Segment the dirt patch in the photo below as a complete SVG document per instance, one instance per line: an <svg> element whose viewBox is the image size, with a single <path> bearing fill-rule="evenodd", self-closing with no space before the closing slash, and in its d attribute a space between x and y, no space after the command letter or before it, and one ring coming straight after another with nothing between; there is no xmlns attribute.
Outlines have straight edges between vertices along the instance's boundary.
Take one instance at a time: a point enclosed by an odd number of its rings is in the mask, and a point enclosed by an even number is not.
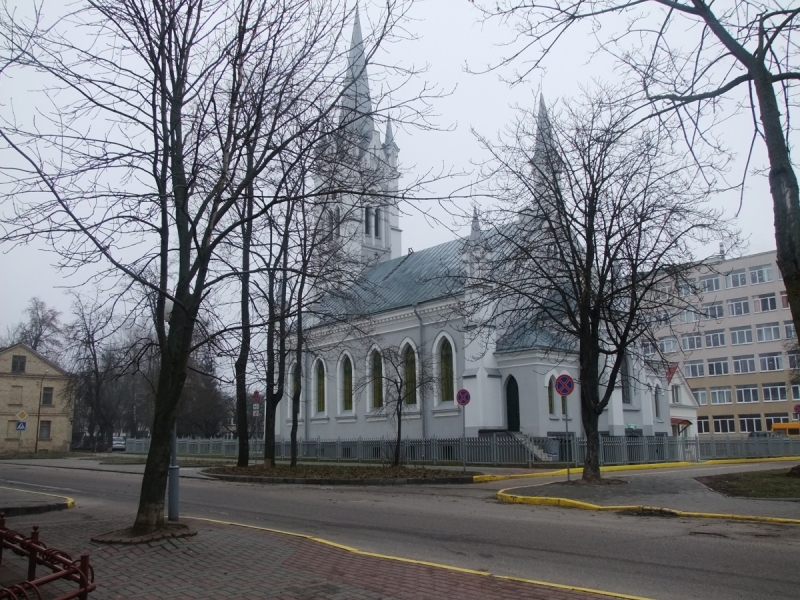
<svg viewBox="0 0 800 600"><path fill-rule="evenodd" d="M800 465L789 469L785 469L724 474L720 475L698 477L694 479L714 490L727 496L757 498L784 499L800 500L800 478L788 474L798 468Z"/></svg>
<svg viewBox="0 0 800 600"><path fill-rule="evenodd" d="M203 472L212 475L227 475L253 477L294 479L321 479L325 480L340 479L354 480L381 479L438 479L478 475L482 474L477 472L468 472L464 475L459 471L410 467L398 467L319 465L298 464L296 468L292 469L287 465L278 465L273 468L262 465L245 467L231 466L215 467L207 469Z"/></svg>
<svg viewBox="0 0 800 600"><path fill-rule="evenodd" d="M186 524L178 523L166 523L164 527L148 534L140 535L131 535L131 528L124 529L105 533L91 538L91 542L107 544L125 544L129 545L150 543L161 540L187 537L191 537L197 535L197 531Z"/></svg>
<svg viewBox="0 0 800 600"><path fill-rule="evenodd" d="M796 465L790 469L789 470L786 474L787 477L798 478L800 478L800 465Z"/></svg>

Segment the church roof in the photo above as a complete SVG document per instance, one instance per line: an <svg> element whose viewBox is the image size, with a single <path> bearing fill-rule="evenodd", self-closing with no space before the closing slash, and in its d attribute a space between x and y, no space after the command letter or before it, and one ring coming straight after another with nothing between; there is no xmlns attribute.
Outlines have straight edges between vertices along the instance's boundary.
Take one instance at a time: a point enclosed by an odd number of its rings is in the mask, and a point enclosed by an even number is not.
<svg viewBox="0 0 800 600"><path fill-rule="evenodd" d="M369 269L358 283L347 290L344 295L329 295L319 308L320 315L324 315L323 322L376 314L459 295L464 291L464 270L462 255L464 239L456 239L394 259L378 263Z"/></svg>
<svg viewBox="0 0 800 600"><path fill-rule="evenodd" d="M528 322L522 323L508 331L496 341L496 353L510 353L528 350L539 350L553 352L573 353L577 352L577 340L571 340L560 333L543 328L536 318Z"/></svg>

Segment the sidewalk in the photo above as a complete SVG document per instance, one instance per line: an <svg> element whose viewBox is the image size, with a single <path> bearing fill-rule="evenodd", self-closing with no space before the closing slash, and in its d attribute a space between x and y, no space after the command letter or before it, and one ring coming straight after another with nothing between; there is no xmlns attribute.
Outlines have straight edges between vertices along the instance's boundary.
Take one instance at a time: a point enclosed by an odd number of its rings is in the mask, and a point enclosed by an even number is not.
<svg viewBox="0 0 800 600"><path fill-rule="evenodd" d="M74 501L70 498L4 486L0 486L0 512L9 517L38 514L70 508L74 505Z"/></svg>
<svg viewBox="0 0 800 600"><path fill-rule="evenodd" d="M707 473L687 469L671 471L651 471L636 473L623 472L605 473L603 478L621 480L627 483L612 485L569 485L563 482L534 485L507 486L506 493L518 496L562 498L604 506L643 506L665 508L682 511L800 519L800 502L788 500L765 500L728 497L712 490L693 478ZM785 467L786 463L763 463L757 467L763 469ZM732 467L730 471L742 469Z"/></svg>
<svg viewBox="0 0 800 600"><path fill-rule="evenodd" d="M383 558L357 553L308 539L257 529L198 520L188 520L198 531L198 536L134 546L93 544L88 540L94 535L123 527L133 518L131 514L99 514L78 508L64 513L12 519L8 526L27 533L33 524L39 524L42 539L50 546L63 550L75 558L84 550L90 550L98 588L89 598L128 599L133 598L210 599L225 598L295 600L421 600L447 598L470 600L498 599L599 600L619 596L582 592L567 588L534 584L481 574Z"/></svg>

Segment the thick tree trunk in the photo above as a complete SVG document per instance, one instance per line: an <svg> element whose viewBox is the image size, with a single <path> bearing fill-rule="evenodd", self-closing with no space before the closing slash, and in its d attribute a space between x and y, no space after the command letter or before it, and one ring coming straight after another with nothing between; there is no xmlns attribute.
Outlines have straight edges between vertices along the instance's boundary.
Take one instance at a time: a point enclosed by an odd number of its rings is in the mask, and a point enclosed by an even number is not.
<svg viewBox="0 0 800 600"><path fill-rule="evenodd" d="M592 406L592 398L584 398L585 393L591 394L591 390L584 392L584 386L582 383L581 390L582 401L581 404L581 414L587 445L582 478L587 481L597 481L601 480L599 446L599 433L598 428L599 416Z"/></svg>
<svg viewBox="0 0 800 600"><path fill-rule="evenodd" d="M777 262L782 274L796 330L800 331L800 195L797 178L791 161L789 151L781 124L780 111L770 74L761 63L751 71L758 101L762 126L770 163L769 180L773 202L777 258Z"/></svg>
<svg viewBox="0 0 800 600"><path fill-rule="evenodd" d="M239 357L235 363L236 385L236 405L237 421L236 426L239 450L238 451L237 466L244 467L248 466L249 462L249 440L248 417L248 408L246 382L247 353L249 355L249 340L247 350L245 350L243 342Z"/></svg>
<svg viewBox="0 0 800 600"><path fill-rule="evenodd" d="M400 408L397 412L397 433L395 445L394 457L393 466L398 467L400 464L401 437L402 423L402 400L400 400Z"/></svg>
<svg viewBox="0 0 800 600"><path fill-rule="evenodd" d="M264 456L264 462L271 467L276 467L275 452L275 427L277 410L279 403L272 398L268 398L266 402L265 430L264 441L265 439Z"/></svg>

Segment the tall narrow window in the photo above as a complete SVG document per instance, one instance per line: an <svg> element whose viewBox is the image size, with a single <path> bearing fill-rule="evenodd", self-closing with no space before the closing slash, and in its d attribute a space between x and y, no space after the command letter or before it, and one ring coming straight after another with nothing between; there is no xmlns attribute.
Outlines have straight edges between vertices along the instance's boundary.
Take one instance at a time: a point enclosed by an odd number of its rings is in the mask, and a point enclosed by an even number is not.
<svg viewBox="0 0 800 600"><path fill-rule="evenodd" d="M366 235L371 235L372 231L372 209L369 207L365 207L364 231Z"/></svg>
<svg viewBox="0 0 800 600"><path fill-rule="evenodd" d="M344 411L353 411L353 380L352 363L349 357L345 355L343 362L342 370L343 380L343 405L342 407Z"/></svg>
<svg viewBox="0 0 800 600"><path fill-rule="evenodd" d="M26 356L22 355L13 355L12 358L12 373L25 373L26 363Z"/></svg>
<svg viewBox="0 0 800 600"><path fill-rule="evenodd" d="M629 367L628 358L624 357L622 361L620 372L622 392L622 400L623 404L631 404L632 402L630 386Z"/></svg>
<svg viewBox="0 0 800 600"><path fill-rule="evenodd" d="M53 389L55 388L49 387L44 387L42 391L42 406L53 406Z"/></svg>
<svg viewBox="0 0 800 600"><path fill-rule="evenodd" d="M325 374L322 362L321 361L317 363L316 370L316 413L325 413Z"/></svg>
<svg viewBox="0 0 800 600"><path fill-rule="evenodd" d="M379 408L383 406L383 387L382 364L382 359L380 354L376 349L372 354L372 404L373 408Z"/></svg>
<svg viewBox="0 0 800 600"><path fill-rule="evenodd" d="M656 387L653 394L654 410L656 419L661 419L660 395L661 389L658 387Z"/></svg>
<svg viewBox="0 0 800 600"><path fill-rule="evenodd" d="M440 402L452 402L454 399L454 391L453 376L454 372L453 357L453 352L449 340L443 339L440 349Z"/></svg>
<svg viewBox="0 0 800 600"><path fill-rule="evenodd" d="M381 238L381 210L377 207L374 212L375 217L374 220L375 238Z"/></svg>
<svg viewBox="0 0 800 600"><path fill-rule="evenodd" d="M548 384L548 402L549 414L554 415L556 414L555 404L555 400L554 379L551 377Z"/></svg>
<svg viewBox="0 0 800 600"><path fill-rule="evenodd" d="M411 345L407 345L404 354L404 360L405 390L404 399L406 405L417 405L417 392L416 363L415 354Z"/></svg>

